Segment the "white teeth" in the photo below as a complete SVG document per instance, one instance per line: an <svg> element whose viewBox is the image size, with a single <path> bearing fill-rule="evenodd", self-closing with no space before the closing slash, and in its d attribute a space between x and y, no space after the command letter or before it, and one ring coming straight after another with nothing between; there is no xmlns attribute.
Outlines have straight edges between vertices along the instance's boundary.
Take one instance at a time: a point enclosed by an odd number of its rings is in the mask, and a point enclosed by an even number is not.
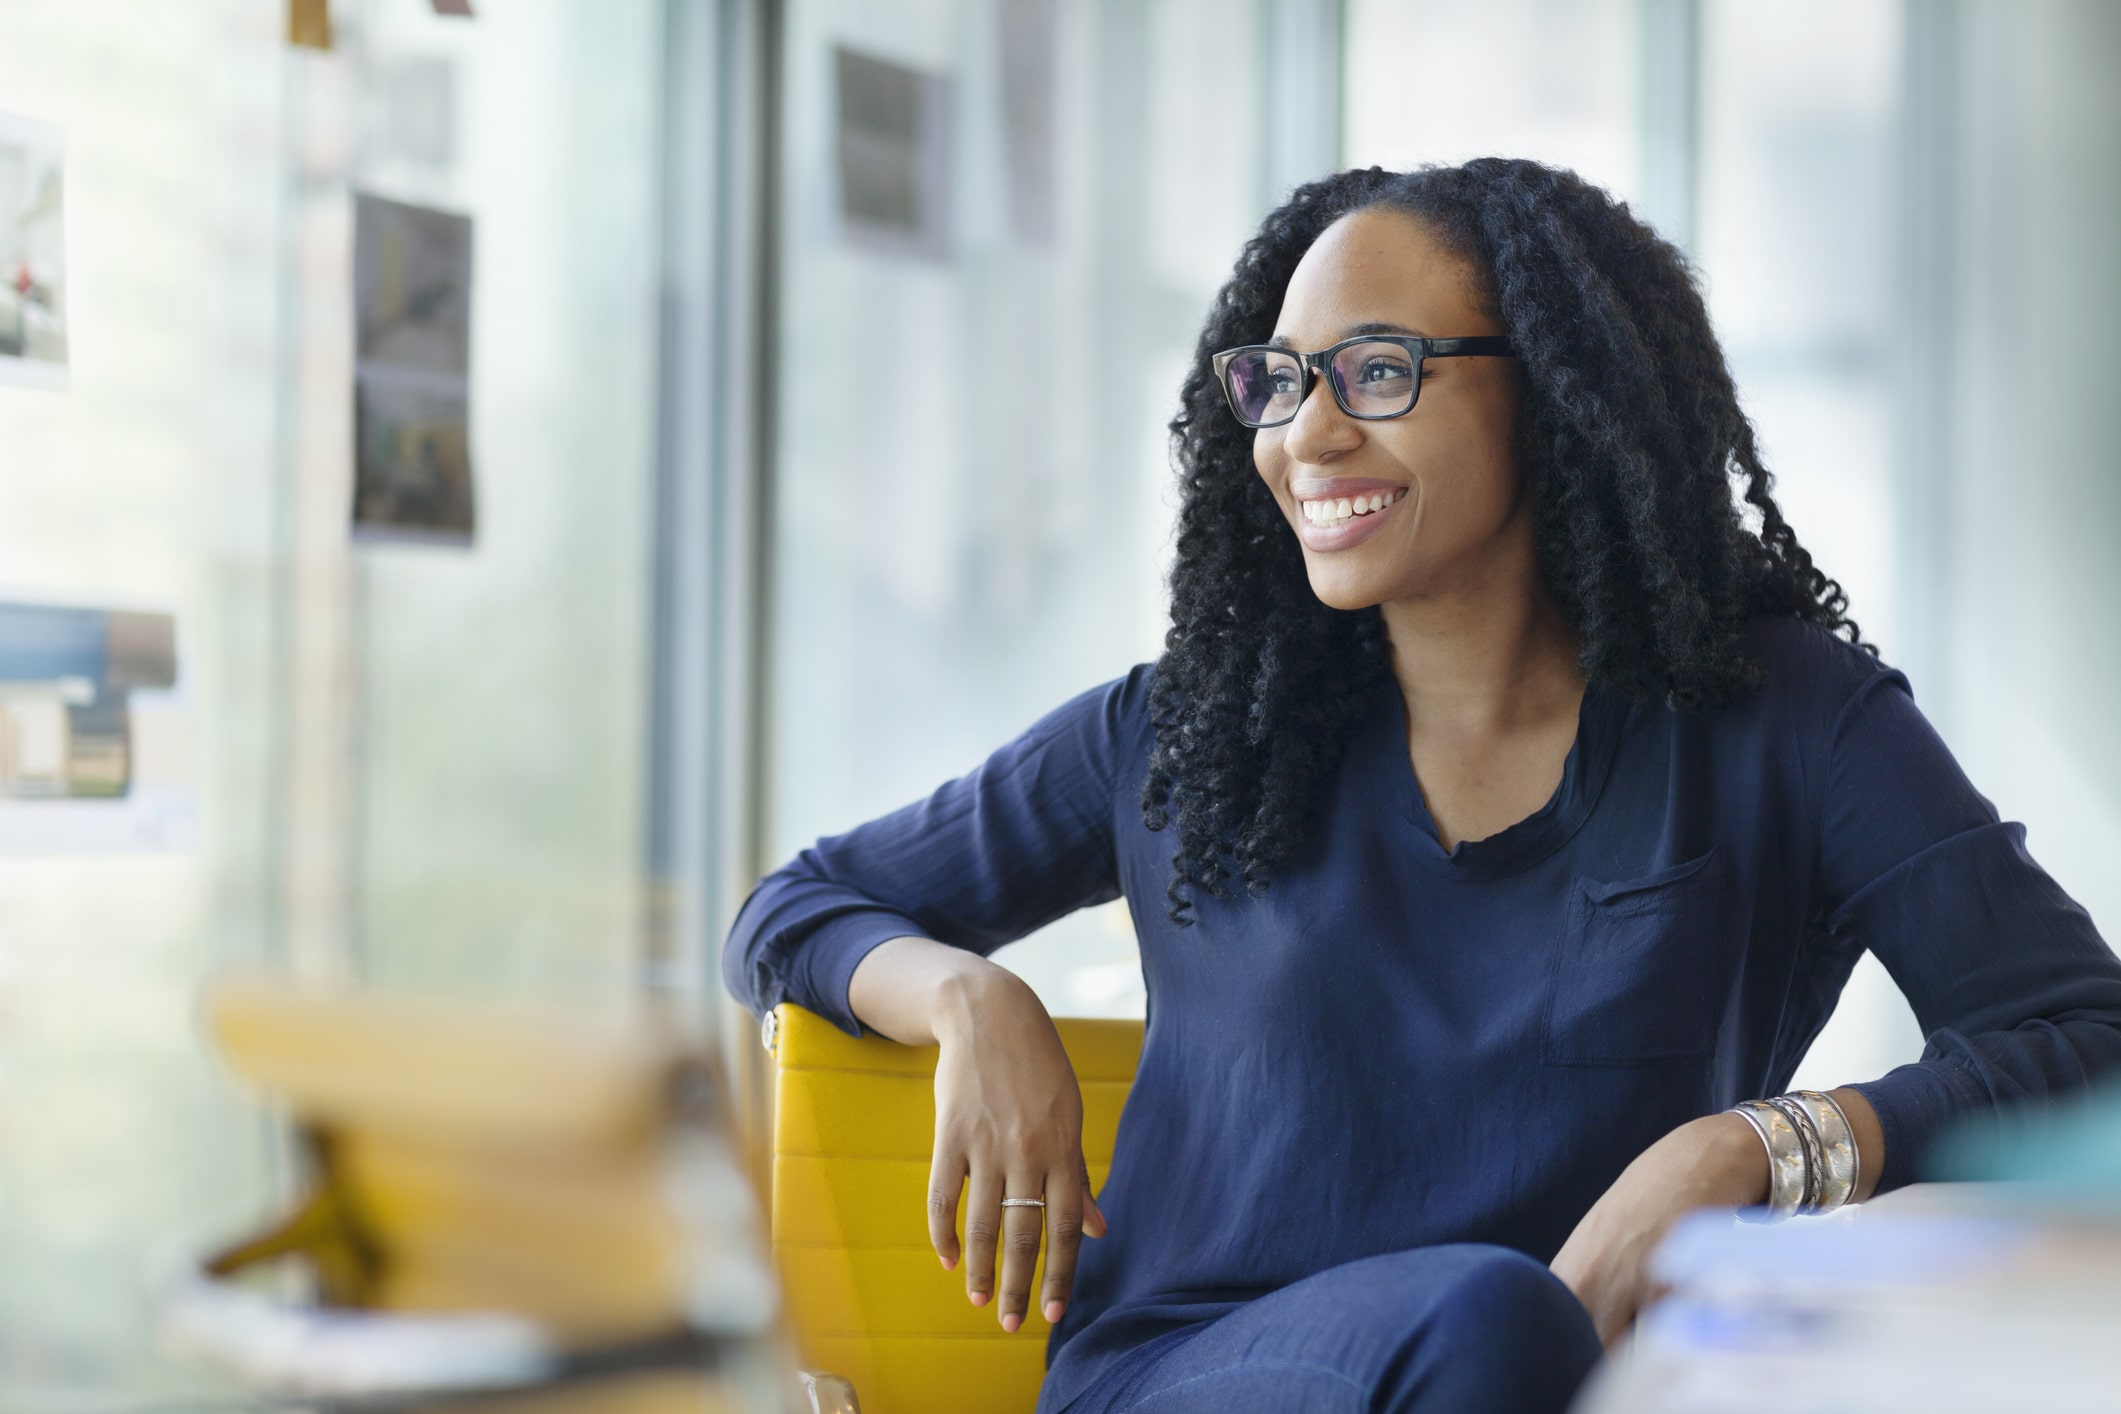
<svg viewBox="0 0 2121 1414"><path fill-rule="evenodd" d="M1329 529L1358 515L1375 515L1404 496L1405 492L1371 492L1362 496L1341 496L1335 500L1297 500L1296 507L1313 526L1322 526Z"/></svg>
<svg viewBox="0 0 2121 1414"><path fill-rule="evenodd" d="M1357 515L1373 514L1389 506L1403 497L1404 491L1389 491L1362 495L1350 498L1303 501L1299 502L1300 510L1307 520L1323 528L1332 528Z"/></svg>

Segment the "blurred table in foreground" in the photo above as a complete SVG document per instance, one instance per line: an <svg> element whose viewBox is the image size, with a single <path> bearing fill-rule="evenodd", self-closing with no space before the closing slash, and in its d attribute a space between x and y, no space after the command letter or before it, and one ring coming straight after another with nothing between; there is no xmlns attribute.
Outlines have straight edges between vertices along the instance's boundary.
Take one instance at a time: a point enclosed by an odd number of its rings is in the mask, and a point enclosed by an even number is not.
<svg viewBox="0 0 2121 1414"><path fill-rule="evenodd" d="M1744 1414L1805 1408L1934 1414L2027 1409L2052 1414L2121 1410L2121 1222L2091 1207L2071 1208L2013 1184L1922 1184L1833 1215L1762 1226L1704 1212L1681 1223L1657 1256L1657 1272L1674 1293L1645 1314L1632 1345L1597 1373L1576 1407L1578 1414Z"/></svg>

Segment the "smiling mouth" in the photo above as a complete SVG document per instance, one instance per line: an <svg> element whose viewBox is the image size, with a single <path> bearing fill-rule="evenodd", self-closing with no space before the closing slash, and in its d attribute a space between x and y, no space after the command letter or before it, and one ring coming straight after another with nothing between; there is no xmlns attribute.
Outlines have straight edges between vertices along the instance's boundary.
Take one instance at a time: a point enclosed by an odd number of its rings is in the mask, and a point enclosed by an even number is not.
<svg viewBox="0 0 2121 1414"><path fill-rule="evenodd" d="M1405 496L1405 491L1395 490L1334 499L1305 500L1299 502L1301 512L1310 523L1323 529L1332 529L1360 517L1377 513Z"/></svg>

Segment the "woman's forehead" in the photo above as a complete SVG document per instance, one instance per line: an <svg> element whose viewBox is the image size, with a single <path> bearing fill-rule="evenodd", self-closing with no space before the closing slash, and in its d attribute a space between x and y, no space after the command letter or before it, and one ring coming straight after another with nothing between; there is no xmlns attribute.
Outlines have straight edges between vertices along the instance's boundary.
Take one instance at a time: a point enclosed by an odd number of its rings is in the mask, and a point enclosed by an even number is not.
<svg viewBox="0 0 2121 1414"><path fill-rule="evenodd" d="M1439 338L1492 331L1479 299L1473 271L1466 260L1442 244L1417 217L1389 209L1371 208L1345 216L1327 228L1301 259L1286 289L1274 336L1304 350L1323 348L1366 326L1390 325Z"/></svg>

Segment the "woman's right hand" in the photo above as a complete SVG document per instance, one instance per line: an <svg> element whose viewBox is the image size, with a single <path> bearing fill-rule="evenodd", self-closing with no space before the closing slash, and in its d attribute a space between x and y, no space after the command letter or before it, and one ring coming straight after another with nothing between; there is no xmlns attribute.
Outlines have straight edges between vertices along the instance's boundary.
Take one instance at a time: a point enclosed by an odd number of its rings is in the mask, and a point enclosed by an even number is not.
<svg viewBox="0 0 2121 1414"><path fill-rule="evenodd" d="M917 936L891 938L864 954L848 983L849 1006L864 1025L906 1045L941 1047L935 1076L936 1124L927 1205L930 1240L947 1270L962 1262L967 1295L975 1306L993 1302L1004 1330L1018 1330L1029 1307L1032 1273L1044 1238L1048 1260L1039 1302L1049 1322L1058 1322L1070 1297L1081 1236L1103 1237L1106 1223L1091 1196L1081 1144L1081 1090L1052 1021L1033 991L1015 975L974 953ZM1001 1207L1003 1198L1044 1198L1045 1208ZM962 1196L965 1237L961 1248L956 1225Z"/></svg>
<svg viewBox="0 0 2121 1414"><path fill-rule="evenodd" d="M935 1075L936 1124L927 1205L930 1240L947 1270L961 1262L968 1298L976 1307L993 1300L1003 1330L1015 1332L1025 1316L1042 1236L1047 1250L1040 1305L1048 1321L1057 1324L1070 1298L1080 1238L1104 1236L1105 1221L1092 1197L1081 1143L1083 1111L1080 1087L1053 1022L1030 986L999 966L974 958L979 967L958 969L936 992L932 1023L941 1052ZM1044 1198L1045 1208L1002 1207L1003 1198ZM962 1193L964 1200L964 1238L961 1252L956 1223Z"/></svg>

